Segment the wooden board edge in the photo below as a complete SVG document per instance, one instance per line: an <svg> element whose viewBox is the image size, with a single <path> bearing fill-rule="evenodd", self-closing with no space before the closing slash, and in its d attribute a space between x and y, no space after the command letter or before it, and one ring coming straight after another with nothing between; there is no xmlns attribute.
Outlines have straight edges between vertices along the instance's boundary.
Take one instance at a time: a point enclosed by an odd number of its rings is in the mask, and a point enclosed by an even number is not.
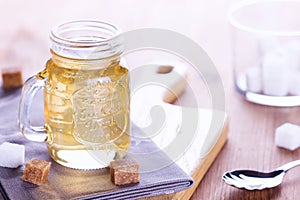
<svg viewBox="0 0 300 200"><path fill-rule="evenodd" d="M190 188L186 190L176 193L175 194L172 198L173 199L190 199L194 192L197 188L206 173L218 155L222 149L227 140L227 138L229 130L229 122L228 117L225 122L224 126L217 139L216 142L208 153L203 159L199 165L194 171L192 175L191 175L194 180L194 185Z"/></svg>
<svg viewBox="0 0 300 200"><path fill-rule="evenodd" d="M216 142L212 147L208 153L201 161L198 166L190 176L194 179L194 185L190 188L186 190L179 192L175 193L156 196L150 197L142 198L142 200L168 200L173 199L175 200L190 199L194 192L197 188L206 173L218 155L222 149L227 140L227 138L229 130L229 122L228 117L227 117L223 127L219 135L216 140Z"/></svg>

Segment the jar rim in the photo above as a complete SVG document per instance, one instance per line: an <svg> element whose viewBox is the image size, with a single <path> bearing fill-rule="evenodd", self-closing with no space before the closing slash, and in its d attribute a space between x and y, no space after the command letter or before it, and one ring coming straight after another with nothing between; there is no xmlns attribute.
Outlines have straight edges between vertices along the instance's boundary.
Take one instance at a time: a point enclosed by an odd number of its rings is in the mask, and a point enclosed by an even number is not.
<svg viewBox="0 0 300 200"><path fill-rule="evenodd" d="M231 25L236 28L241 30L244 31L257 34L261 34L279 36L300 36L300 29L290 30L284 29L286 30L278 30L280 29L274 30L269 30L261 28L245 23L242 22L233 15L237 13L237 12L248 7L261 4L268 3L299 3L299 8L300 6L300 1L298 0L244 0L233 4L228 10L227 14L227 18Z"/></svg>
<svg viewBox="0 0 300 200"><path fill-rule="evenodd" d="M107 43L117 37L121 34L121 29L118 27L108 22L93 20L77 20L75 21L71 21L58 25L53 28L52 29L50 33L50 40L61 45L71 47L85 47L87 48L100 46ZM81 31L83 30L92 30L96 33L101 34L107 34L102 37L92 37L91 35L90 39L85 39L73 38L64 36L65 33L77 31Z"/></svg>
<svg viewBox="0 0 300 200"><path fill-rule="evenodd" d="M50 33L51 48L56 54L66 58L91 60L92 59L103 59L121 55L124 52L123 37L121 33L121 29L114 25L110 23L102 21L90 20L77 20L64 23L53 28Z"/></svg>

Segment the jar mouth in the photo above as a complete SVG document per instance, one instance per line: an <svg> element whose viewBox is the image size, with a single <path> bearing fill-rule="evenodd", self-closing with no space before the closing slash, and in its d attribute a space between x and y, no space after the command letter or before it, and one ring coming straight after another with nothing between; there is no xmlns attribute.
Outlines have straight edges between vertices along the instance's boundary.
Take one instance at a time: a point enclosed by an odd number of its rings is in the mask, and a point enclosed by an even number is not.
<svg viewBox="0 0 300 200"><path fill-rule="evenodd" d="M64 57L82 59L91 58L89 59L103 58L123 53L122 39L121 36L121 30L116 26L106 22L101 21L89 20L78 20L76 21L71 21L57 26L52 29L50 33L50 39L52 42L51 48L55 53Z"/></svg>
<svg viewBox="0 0 300 200"><path fill-rule="evenodd" d="M298 12L300 8L300 0L244 0L233 4L229 9L227 15L230 24L234 27L240 30L252 33L259 34L264 34L278 36L300 36L299 21L300 13Z"/></svg>
<svg viewBox="0 0 300 200"><path fill-rule="evenodd" d="M72 46L91 47L100 45L107 42L120 34L121 30L117 27L109 23L101 21L87 20L76 20L78 21L73 21L62 24L55 27L51 30L50 39L55 42L63 44L66 46Z"/></svg>

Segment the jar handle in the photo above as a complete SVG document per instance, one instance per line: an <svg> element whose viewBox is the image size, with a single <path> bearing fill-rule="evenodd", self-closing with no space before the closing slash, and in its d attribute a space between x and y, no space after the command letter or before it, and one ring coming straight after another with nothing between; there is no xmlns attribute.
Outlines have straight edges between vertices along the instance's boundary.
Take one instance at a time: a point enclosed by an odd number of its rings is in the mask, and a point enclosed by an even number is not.
<svg viewBox="0 0 300 200"><path fill-rule="evenodd" d="M31 125L30 118L30 110L32 103L32 101L35 96L40 89L44 88L46 83L47 77L46 75L47 73L46 69L36 75L31 77L27 80L26 81L23 87L19 106L19 114L18 118L19 128L23 135L28 139L32 141L41 142L42 142L46 141L48 137L45 129L44 126L35 126Z"/></svg>

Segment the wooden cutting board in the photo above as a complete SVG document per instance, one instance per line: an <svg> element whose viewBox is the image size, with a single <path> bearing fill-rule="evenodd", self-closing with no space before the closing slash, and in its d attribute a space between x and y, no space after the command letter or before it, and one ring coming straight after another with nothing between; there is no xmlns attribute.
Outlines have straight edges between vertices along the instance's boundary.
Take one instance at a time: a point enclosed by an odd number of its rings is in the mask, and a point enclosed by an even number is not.
<svg viewBox="0 0 300 200"><path fill-rule="evenodd" d="M201 108L186 107L170 104L174 101L181 95L186 86L187 68L183 66L169 67L163 67L157 64L154 64L141 67L133 71L131 75L132 80L131 109L131 120L138 126L172 159L189 175L194 179L194 185L187 190L171 194L148 198L145 199L189 199L197 187L207 171L221 150L226 141L228 132L228 118L225 111Z"/></svg>

